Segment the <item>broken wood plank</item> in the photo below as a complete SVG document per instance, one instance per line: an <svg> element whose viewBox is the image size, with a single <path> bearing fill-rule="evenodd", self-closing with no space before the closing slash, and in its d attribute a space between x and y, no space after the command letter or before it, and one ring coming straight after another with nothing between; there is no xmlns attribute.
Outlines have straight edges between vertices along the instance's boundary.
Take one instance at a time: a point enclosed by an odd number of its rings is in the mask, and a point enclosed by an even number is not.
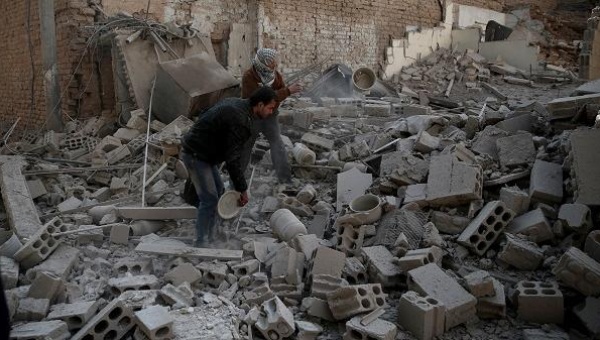
<svg viewBox="0 0 600 340"><path fill-rule="evenodd" d="M199 258L205 260L214 260L212 259L227 261L241 261L243 254L243 250L212 249L200 248L175 246L146 243L140 243L134 250L138 252L161 255Z"/></svg>
<svg viewBox="0 0 600 340"><path fill-rule="evenodd" d="M90 167L68 168L64 168L52 170L40 170L24 171L22 175L28 176L51 175L63 174L70 173L89 172L98 171L105 171L126 169L135 168L142 166L142 164L123 164L121 165L106 166L94 167Z"/></svg>
<svg viewBox="0 0 600 340"><path fill-rule="evenodd" d="M197 215L197 211L196 207L188 206L182 207L120 207L116 209L119 216L126 219L141 220L159 220L182 219L195 219Z"/></svg>

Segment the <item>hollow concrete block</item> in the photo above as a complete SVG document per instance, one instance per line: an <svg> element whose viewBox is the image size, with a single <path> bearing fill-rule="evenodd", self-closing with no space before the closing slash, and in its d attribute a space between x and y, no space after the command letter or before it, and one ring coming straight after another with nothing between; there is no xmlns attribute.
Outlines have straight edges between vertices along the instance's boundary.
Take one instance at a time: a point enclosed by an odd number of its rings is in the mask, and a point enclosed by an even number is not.
<svg viewBox="0 0 600 340"><path fill-rule="evenodd" d="M337 320L342 320L360 313L369 312L377 308L385 305L387 294L384 294L380 284L368 284L364 285L360 285L348 286L339 288L327 296L327 300L333 316Z"/></svg>
<svg viewBox="0 0 600 340"><path fill-rule="evenodd" d="M486 204L477 215L460 235L457 242L467 247L479 256L483 255L495 241L501 233L507 226L514 217L514 213L505 206L503 202L499 201L491 201Z"/></svg>
<svg viewBox="0 0 600 340"><path fill-rule="evenodd" d="M266 339L282 339L291 336L295 331L294 317L292 313L277 296L273 298L264 302L261 307L262 311L261 315L256 322L255 326Z"/></svg>
<svg viewBox="0 0 600 340"><path fill-rule="evenodd" d="M589 233L586 239L584 249L585 253L596 261L600 263L600 230L596 230Z"/></svg>
<svg viewBox="0 0 600 340"><path fill-rule="evenodd" d="M488 319L501 318L505 318L506 314L506 301L504 289L503 285L499 281L494 278L492 278L494 288L494 292L493 296L479 298L477 305L477 315L481 318Z"/></svg>
<svg viewBox="0 0 600 340"><path fill-rule="evenodd" d="M554 267L553 272L559 280L583 294L587 296L595 296L600 295L600 264L594 260L577 248L571 246L559 260L558 264Z"/></svg>
<svg viewBox="0 0 600 340"><path fill-rule="evenodd" d="M397 286L401 281L400 277L402 272L398 266L394 262L394 257L390 251L384 246L375 246L371 247L366 247L362 249L362 255L367 265L368 272L371 278L374 282L381 283L383 287L388 287Z"/></svg>
<svg viewBox="0 0 600 340"><path fill-rule="evenodd" d="M14 327L10 333L10 339L17 340L41 340L45 339L60 340L65 340L70 338L70 334L66 322L55 320L50 321L30 322Z"/></svg>
<svg viewBox="0 0 600 340"><path fill-rule="evenodd" d="M202 277L202 273L195 267L190 263L183 263L174 268L165 274L165 280L172 283L173 285L178 286L185 282L189 282L191 284L198 282Z"/></svg>
<svg viewBox="0 0 600 340"><path fill-rule="evenodd" d="M544 254L541 248L534 243L508 233L506 233L506 242L503 248L498 254L498 259L521 270L533 270L537 269L544 259Z"/></svg>
<svg viewBox="0 0 600 340"><path fill-rule="evenodd" d="M169 339L173 338L173 318L170 314L167 308L160 306L152 306L139 311L135 312L135 316L136 322L140 330L149 338L153 340L165 339Z"/></svg>
<svg viewBox="0 0 600 340"><path fill-rule="evenodd" d="M51 310L47 317L48 320L62 320L67 324L69 331L76 331L82 327L95 315L99 308L100 303L97 299L96 301L82 302L78 302L70 304L59 304L51 306Z"/></svg>
<svg viewBox="0 0 600 340"><path fill-rule="evenodd" d="M401 296L398 306L398 321L399 325L409 332L419 340L429 340L444 333L445 325L445 307L442 303L435 299L430 297L422 297L417 293L413 291L408 291Z"/></svg>
<svg viewBox="0 0 600 340"><path fill-rule="evenodd" d="M526 235L528 239L536 243L540 243L554 239L554 235L552 229L542 210L538 208L513 219L506 229L507 232L514 234L521 234Z"/></svg>
<svg viewBox="0 0 600 340"><path fill-rule="evenodd" d="M562 324L564 319L564 298L556 283L531 281L522 281L517 284L516 289L518 308L518 317L523 320L536 323L545 324L549 323Z"/></svg>
<svg viewBox="0 0 600 340"><path fill-rule="evenodd" d="M77 333L73 335L72 340L103 339L120 339L134 327L135 323L133 314L129 308L125 306L123 302L119 300L114 300L107 305L86 324Z"/></svg>
<svg viewBox="0 0 600 340"><path fill-rule="evenodd" d="M366 325L361 324L362 316L357 316L346 322L346 331L343 336L343 340L395 340L397 333L397 328L395 324L391 322L378 318Z"/></svg>

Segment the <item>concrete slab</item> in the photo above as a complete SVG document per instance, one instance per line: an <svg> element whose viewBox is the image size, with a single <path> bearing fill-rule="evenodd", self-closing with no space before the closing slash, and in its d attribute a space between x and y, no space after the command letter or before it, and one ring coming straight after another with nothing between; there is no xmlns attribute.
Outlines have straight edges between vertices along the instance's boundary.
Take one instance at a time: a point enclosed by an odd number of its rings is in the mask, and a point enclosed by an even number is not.
<svg viewBox="0 0 600 340"><path fill-rule="evenodd" d="M508 41L504 41L482 42L479 47L479 53L488 60L493 61L498 59L499 57L508 64L523 70L536 70L540 67L537 60L539 51L539 47L535 46L530 46L528 41L524 40L518 40Z"/></svg>
<svg viewBox="0 0 600 340"><path fill-rule="evenodd" d="M22 168L25 163L20 157L9 158L3 157L0 160L0 188L9 224L17 236L22 239L32 237L42 226L36 207L31 196L24 176L22 173Z"/></svg>
<svg viewBox="0 0 600 340"><path fill-rule="evenodd" d="M588 104L600 104L600 92L595 94L591 94L573 97L567 97L555 99L549 102L546 107L550 115L550 119L562 119L574 117L580 109L584 106Z"/></svg>
<svg viewBox="0 0 600 340"><path fill-rule="evenodd" d="M575 95L600 94L600 79L596 79L598 80L593 80L586 83L578 87L574 92Z"/></svg>
<svg viewBox="0 0 600 340"><path fill-rule="evenodd" d="M459 161L452 154L446 155L435 156L431 158L427 183L427 200L430 205L438 206L443 205L452 206L456 206L468 203L474 200L481 199L483 186L482 179L483 175L480 167L471 165L467 163Z"/></svg>
<svg viewBox="0 0 600 340"><path fill-rule="evenodd" d="M525 166L531 164L535 160L536 150L533 142L532 135L528 133L524 133L497 139L496 144L500 164L504 167L511 168L509 167Z"/></svg>
<svg viewBox="0 0 600 340"><path fill-rule="evenodd" d="M337 193L336 210L340 211L344 205L349 204L353 199L363 195L367 189L372 185L372 175L363 173L355 168L353 168L337 175Z"/></svg>
<svg viewBox="0 0 600 340"><path fill-rule="evenodd" d="M600 130L594 129L592 130L576 130L571 135L571 144L573 159L572 169L574 170L574 177L577 188L575 192L575 202L577 203L595 206L600 205L600 176L598 176L597 162L600 157Z"/></svg>
<svg viewBox="0 0 600 340"><path fill-rule="evenodd" d="M455 280L446 274L440 267L433 263L409 271L408 276L408 285L409 289L431 297L442 303L446 308L446 313L445 330L469 321L475 316L477 300L474 296L470 294Z"/></svg>
<svg viewBox="0 0 600 340"><path fill-rule="evenodd" d="M540 160L536 160L534 164L531 172L529 193L532 200L550 203L561 203L563 196L563 174L561 165Z"/></svg>
<svg viewBox="0 0 600 340"><path fill-rule="evenodd" d="M10 333L10 338L15 340L36 339L43 339L64 340L70 338L70 334L66 323L62 321L49 321L31 322L20 325L13 328Z"/></svg>
<svg viewBox="0 0 600 340"><path fill-rule="evenodd" d="M538 208L522 215L512 220L505 231L514 234L521 234L526 235L528 239L536 243L540 243L554 239L554 235L548 221L540 208Z"/></svg>
<svg viewBox="0 0 600 340"><path fill-rule="evenodd" d="M479 51L479 47L481 32L480 28L470 28L468 29L452 30L451 36L452 38L452 46L453 50L463 52L467 50Z"/></svg>
<svg viewBox="0 0 600 340"><path fill-rule="evenodd" d="M510 133L515 133L519 131L533 131L533 125L534 119L529 113L525 113L502 121L494 125L495 127Z"/></svg>

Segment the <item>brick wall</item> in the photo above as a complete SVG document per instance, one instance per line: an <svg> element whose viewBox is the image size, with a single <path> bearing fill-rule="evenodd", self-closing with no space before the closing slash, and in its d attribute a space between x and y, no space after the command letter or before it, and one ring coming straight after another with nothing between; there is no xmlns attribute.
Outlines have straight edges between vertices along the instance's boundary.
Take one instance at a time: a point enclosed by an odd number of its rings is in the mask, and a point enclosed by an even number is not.
<svg viewBox="0 0 600 340"><path fill-rule="evenodd" d="M505 10L511 10L509 9L517 8L530 5L534 5L545 11L551 11L556 9L558 5L558 0L504 0L505 7L504 5Z"/></svg>
<svg viewBox="0 0 600 340"><path fill-rule="evenodd" d="M43 127L46 119L46 106L44 86L38 2L34 0L24 1L5 1L0 4L0 15L3 25L3 33L0 37L0 42L4 48L0 49L0 97L3 103L0 107L0 131L4 132L19 118L17 131L34 131ZM95 12L79 1L55 0L55 15L59 80L62 94L62 111L70 116L77 116L81 111L90 116L100 109L100 96L98 91L93 93L96 83L90 77L93 66L90 58L84 59L77 74L72 75L86 44L82 27L93 23ZM74 93L78 94L78 100L74 100ZM87 85L87 90L83 90Z"/></svg>
<svg viewBox="0 0 600 340"><path fill-rule="evenodd" d="M392 39L402 38L407 25L432 27L440 22L442 15L438 0L243 0L207 0L199 1L165 0L150 2L149 17L161 21L193 22L193 26L219 40L219 60L223 61L228 47L221 42L227 40L227 26L233 23L256 23L258 19L263 33L260 38L263 46L277 48L281 53L281 65L284 71L296 71L322 58L331 57L330 62L343 62L353 67L368 66L380 71L385 49ZM0 20L4 24L0 42L6 47L0 50L0 98L4 104L0 106L0 132L6 131L17 118L21 118L18 129L32 130L43 126L46 115L45 93L43 88L38 6L36 0L4 1L0 4ZM97 115L106 110L114 110L115 104L110 54L110 47L103 47L93 43L88 46L89 28L94 22L95 11L89 7L86 0L54 0L60 84L63 96L62 111L70 117L79 118ZM501 11L506 6L533 3L544 9L556 7L556 0L459 0L458 3ZM132 0L100 0L105 13L115 14L121 11L136 15L146 15L146 1ZM30 3L30 23L28 28L26 12ZM33 48L30 53L28 36ZM30 56L33 60L33 72L31 65ZM34 92L32 102L31 97L32 87Z"/></svg>

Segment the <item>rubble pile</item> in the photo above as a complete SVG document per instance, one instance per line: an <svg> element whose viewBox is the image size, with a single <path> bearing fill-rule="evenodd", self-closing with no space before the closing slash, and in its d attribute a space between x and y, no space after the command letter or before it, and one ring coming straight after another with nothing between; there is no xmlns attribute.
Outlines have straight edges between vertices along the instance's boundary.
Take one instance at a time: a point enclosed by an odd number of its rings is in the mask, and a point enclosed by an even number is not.
<svg viewBox="0 0 600 340"><path fill-rule="evenodd" d="M315 338L394 339L404 332L420 339L484 336L492 328L498 337L536 339L600 334L597 323L600 270L596 207L600 185L593 171L600 131L585 127L587 119L573 120L581 111L598 107L600 94L559 98L548 103L530 102L525 106L498 94L505 88L483 87L479 90L488 96L483 103L412 92L406 85L399 97L298 98L285 102L279 117L289 138L285 140L296 178L291 186L275 185L266 144L259 140L255 154L257 174L251 189L252 201L238 220L221 221L221 234L226 239L210 249L192 248L194 208L186 205L178 195L187 173L178 160L179 138L193 122L182 116L167 125L152 120L146 172L144 166L147 117L143 110L134 111L125 127L116 128L101 118L69 123L65 134L53 133L6 145L1 159L0 180L8 227L0 241L3 280L14 325L13 339L117 338L152 339L244 338L251 339ZM424 81L449 78L446 69L426 66L454 64L456 84L482 83L494 68L470 52L460 57L443 50L434 62L403 72ZM147 206L134 206L144 188ZM560 131L567 121L579 129ZM568 319L578 323L559 328ZM430 84L443 90L445 82Z"/></svg>

